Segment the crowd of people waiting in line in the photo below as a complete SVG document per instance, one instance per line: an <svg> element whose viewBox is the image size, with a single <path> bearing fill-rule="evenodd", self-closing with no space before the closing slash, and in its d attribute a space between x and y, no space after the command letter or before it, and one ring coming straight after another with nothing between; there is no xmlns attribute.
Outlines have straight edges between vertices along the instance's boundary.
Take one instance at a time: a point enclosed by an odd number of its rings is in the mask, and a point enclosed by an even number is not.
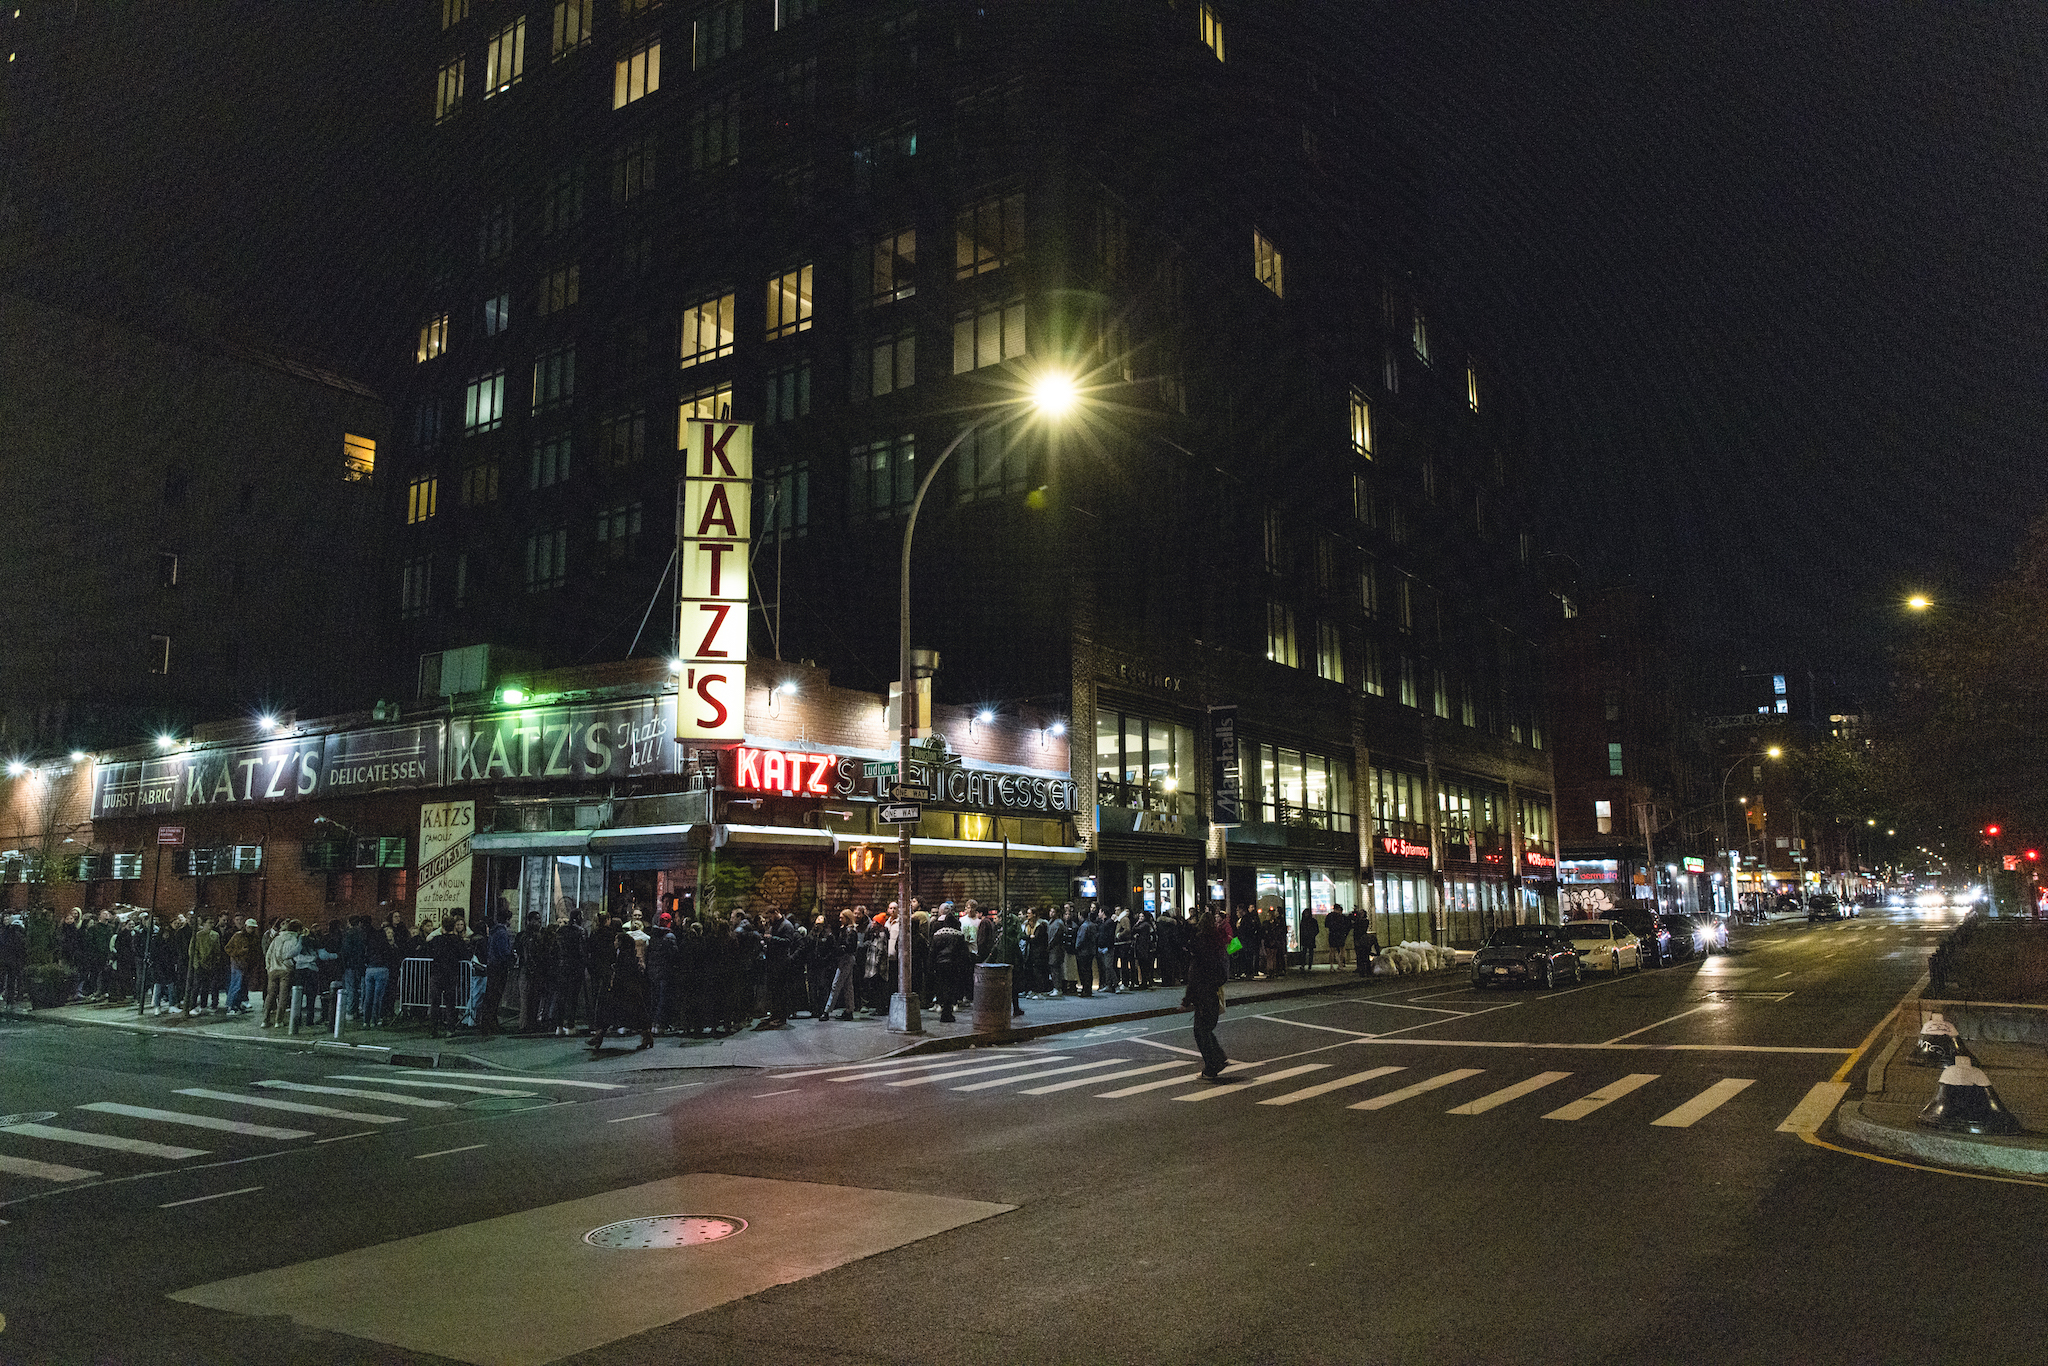
<svg viewBox="0 0 2048 1366"><path fill-rule="evenodd" d="M900 915L894 901L877 913L859 905L804 918L773 908L691 918L570 911L566 920L546 925L533 913L516 932L502 911L488 928L474 933L459 916L416 931L395 911L380 925L364 914L311 927L292 917L263 922L230 914L69 913L58 926L58 953L75 978L72 1000L134 1004L157 1015L249 1014L252 992L261 994L264 1028L289 1027L297 1010L314 1026L328 1023L334 1010L364 1027L388 1025L397 1006L393 980L407 959L428 959L430 1031L502 1032L508 990L516 983L516 1032L566 1037L587 1031L593 1048L611 1033L638 1033L645 1048L659 1035L717 1038L747 1027L779 1028L798 1015L820 1022L886 1015L897 981ZM945 902L929 912L912 900L912 989L951 1022L956 1004L973 999L976 964L1008 965L1015 1014L1025 1000L1133 992L1185 985L1191 944L1187 921L1146 910L1041 906L984 913L975 901ZM1276 976L1322 961L1368 974L1378 946L1365 913L1301 914L1295 951L1278 908L1248 906L1218 919L1230 929L1229 976L1242 979ZM0 995L17 948L20 916L0 924Z"/></svg>

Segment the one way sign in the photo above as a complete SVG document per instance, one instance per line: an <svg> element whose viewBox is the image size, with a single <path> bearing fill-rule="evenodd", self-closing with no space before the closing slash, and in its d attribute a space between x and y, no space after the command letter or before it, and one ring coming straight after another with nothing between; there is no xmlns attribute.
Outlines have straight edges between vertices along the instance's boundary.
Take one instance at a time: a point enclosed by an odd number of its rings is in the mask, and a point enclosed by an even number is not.
<svg viewBox="0 0 2048 1366"><path fill-rule="evenodd" d="M879 822L886 824L915 824L921 822L921 806L916 804L883 805L879 811Z"/></svg>

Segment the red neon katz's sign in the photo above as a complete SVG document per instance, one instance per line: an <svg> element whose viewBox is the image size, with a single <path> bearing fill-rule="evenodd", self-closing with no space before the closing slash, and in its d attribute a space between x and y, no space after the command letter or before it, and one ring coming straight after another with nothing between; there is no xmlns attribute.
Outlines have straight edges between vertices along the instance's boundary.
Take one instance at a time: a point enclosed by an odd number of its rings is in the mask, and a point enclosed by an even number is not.
<svg viewBox="0 0 2048 1366"><path fill-rule="evenodd" d="M829 754L757 749L740 745L734 749L734 787L741 790L788 795L830 796L827 780L835 765L835 756Z"/></svg>

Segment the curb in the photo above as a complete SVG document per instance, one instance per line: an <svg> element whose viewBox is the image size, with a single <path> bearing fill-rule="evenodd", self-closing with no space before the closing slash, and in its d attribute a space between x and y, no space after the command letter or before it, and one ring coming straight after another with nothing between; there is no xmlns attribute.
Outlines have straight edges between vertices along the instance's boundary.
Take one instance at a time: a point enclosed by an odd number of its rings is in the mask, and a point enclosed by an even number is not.
<svg viewBox="0 0 2048 1366"><path fill-rule="evenodd" d="M1104 1016L1027 1026L995 1032L975 1033L913 1042L882 1056L887 1057L919 1056L993 1045L1018 1043L1045 1036L1185 1013L1185 1008L1176 1004ZM1338 990L1356 989L1350 982L1327 982L1308 986L1264 993L1242 1003L1247 1006Z"/></svg>
<svg viewBox="0 0 2048 1366"><path fill-rule="evenodd" d="M1870 1064L1866 1072L1865 1092L1870 1095L1883 1095L1887 1089L1889 1065L1907 1036L1903 1022L1899 1027L1893 1028L1891 1041ZM1925 971L1893 1010L1902 1022L1907 1006L1918 1001L1930 983L1931 976ZM1911 1029L1917 1039L1918 1027L1917 1022ZM1915 1019L1919 1013L1915 1008Z"/></svg>
<svg viewBox="0 0 2048 1366"><path fill-rule="evenodd" d="M2048 1147L2039 1146L2039 1140L2014 1139L1994 1136L1963 1137L1930 1130L1908 1129L1864 1117L1860 1101L1843 1104L1835 1115L1837 1126L1843 1136L1883 1153L1944 1167L2026 1176L2048 1176Z"/></svg>

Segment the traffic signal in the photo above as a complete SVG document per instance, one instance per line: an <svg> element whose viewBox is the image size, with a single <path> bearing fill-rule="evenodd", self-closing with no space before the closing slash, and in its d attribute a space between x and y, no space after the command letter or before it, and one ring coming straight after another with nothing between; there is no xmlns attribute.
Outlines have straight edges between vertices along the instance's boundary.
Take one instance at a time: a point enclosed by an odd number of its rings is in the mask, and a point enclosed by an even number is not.
<svg viewBox="0 0 2048 1366"><path fill-rule="evenodd" d="M1984 833L1989 837L1996 838L2001 834L2001 826L1994 824L1986 825Z"/></svg>
<svg viewBox="0 0 2048 1366"><path fill-rule="evenodd" d="M856 875L871 875L881 872L883 868L884 856L882 851L872 846L858 846L848 851L847 859L849 872Z"/></svg>
<svg viewBox="0 0 2048 1366"><path fill-rule="evenodd" d="M2039 850L2030 848L2025 851L2024 857L2030 862L2038 862L2039 858Z"/></svg>

